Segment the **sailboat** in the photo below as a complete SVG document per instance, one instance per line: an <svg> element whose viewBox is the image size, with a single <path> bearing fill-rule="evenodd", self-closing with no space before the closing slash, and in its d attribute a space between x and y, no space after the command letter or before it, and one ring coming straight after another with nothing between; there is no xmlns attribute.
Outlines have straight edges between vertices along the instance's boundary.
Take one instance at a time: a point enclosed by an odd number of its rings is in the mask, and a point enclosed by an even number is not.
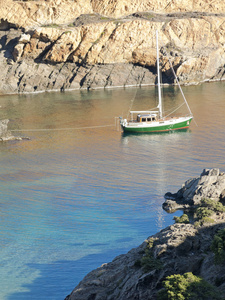
<svg viewBox="0 0 225 300"><path fill-rule="evenodd" d="M178 80L171 63L171 67L177 83L179 87L187 107L189 111L189 115L178 117L169 117L163 116L162 107L162 102L161 89L160 78L159 55L158 37L158 33L156 30L156 39L157 61L157 66L158 88L158 105L157 110L151 111L152 110L142 111L130 111L130 120L120 118L120 123L122 130L126 133L140 133L163 132L167 131L183 129L188 128L193 118L193 116L189 106L181 88Z"/></svg>

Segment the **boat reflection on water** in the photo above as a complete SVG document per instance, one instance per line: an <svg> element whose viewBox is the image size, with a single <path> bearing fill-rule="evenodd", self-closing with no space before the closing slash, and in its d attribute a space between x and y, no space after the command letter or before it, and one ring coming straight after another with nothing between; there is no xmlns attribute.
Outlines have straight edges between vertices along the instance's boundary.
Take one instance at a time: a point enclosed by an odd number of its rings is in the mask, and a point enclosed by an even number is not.
<svg viewBox="0 0 225 300"><path fill-rule="evenodd" d="M164 196L166 192L170 191L173 185L182 174L184 165L189 165L189 159L188 154L193 143L192 141L193 137L191 130L187 128L174 131L168 131L164 132L140 134L136 133L121 133L121 141L122 151L125 158L129 157L128 163L130 163L129 167L130 171L129 175L139 182L143 187L143 191L149 192L149 205L151 208L152 202L155 202L155 219L158 226L162 228L165 221L165 216L167 213L163 210L162 205L164 201ZM176 211L176 215L180 215L180 213ZM175 188L176 191L179 186Z"/></svg>

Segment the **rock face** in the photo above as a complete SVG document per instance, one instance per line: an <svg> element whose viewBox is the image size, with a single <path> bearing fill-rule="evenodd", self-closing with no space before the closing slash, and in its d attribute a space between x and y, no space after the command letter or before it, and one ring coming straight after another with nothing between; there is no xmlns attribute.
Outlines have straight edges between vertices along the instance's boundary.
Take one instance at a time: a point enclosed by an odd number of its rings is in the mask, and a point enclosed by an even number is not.
<svg viewBox="0 0 225 300"><path fill-rule="evenodd" d="M8 124L9 120L7 119L3 120L0 120L0 141L5 141L16 140L29 139L28 137L24 137L14 136L12 134L8 129Z"/></svg>
<svg viewBox="0 0 225 300"><path fill-rule="evenodd" d="M8 131L8 127L7 125L9 121L8 119L4 119L6 120L1 120L0 123L0 138L5 138L9 136L10 135L12 134Z"/></svg>
<svg viewBox="0 0 225 300"><path fill-rule="evenodd" d="M156 51L155 30L159 31L163 79L164 83L173 83L171 68L168 61L169 57L181 83L188 84L212 80L223 80L225 71L225 29L224 25L225 15L225 5L223 0L211 1L200 0L190 1L152 1L146 0L141 2L136 0L113 1L77 0L21 1L1 0L0 12L1 16L0 30L0 64L4 70L0 76L0 93L17 93L53 90L125 86L134 85L155 84L156 76Z"/></svg>
<svg viewBox="0 0 225 300"><path fill-rule="evenodd" d="M215 284L216 278L220 278L223 283L218 288L222 296L225 297L224 270L224 266L214 264L214 254L210 251L210 247L213 237L217 230L225 227L224 222L223 224L212 226L198 230L191 224L176 224L168 227L146 240L143 244L124 255L118 256L110 263L105 264L90 273L85 277L65 300L88 300L86 299L103 300L132 300L136 299L143 300L156 300L158 291L162 288L162 282L167 276L175 274L183 274L187 272L191 272L202 277L210 283ZM144 250L149 241L153 242L153 254L154 258L161 263L161 268L153 267L149 272L144 272L142 268L136 266L138 261L143 257Z"/></svg>
<svg viewBox="0 0 225 300"><path fill-rule="evenodd" d="M166 193L164 198L168 199L163 203L163 207L166 211L170 212L174 211L178 209L186 209L194 207L200 204L201 200L208 198L224 203L225 197L224 199L225 193L225 173L220 173L219 169L204 169L200 176L200 177L192 179L187 180L183 185L181 189L175 194L170 193Z"/></svg>
<svg viewBox="0 0 225 300"><path fill-rule="evenodd" d="M150 237L142 244L138 247L133 249L126 254L116 257L112 262L104 264L97 269L91 272L85 277L65 300L115 300L132 300L136 299L141 300L157 300L157 294L162 288L162 282L168 276L175 274L182 274L189 272L201 277L213 285L216 286L222 298L220 299L225 299L225 285L224 264L215 264L214 254L211 250L211 244L216 233L221 229L225 229L225 208L214 215L214 224L206 223L198 228L192 224L175 224L168 227L156 234ZM177 198L186 197L184 201L190 205L199 203L200 195L203 197L211 197L211 200L220 201L224 195L225 175L217 169L213 169L209 170L205 169L199 178L188 180L180 191L172 196ZM151 259L147 269L142 262L149 254Z"/></svg>

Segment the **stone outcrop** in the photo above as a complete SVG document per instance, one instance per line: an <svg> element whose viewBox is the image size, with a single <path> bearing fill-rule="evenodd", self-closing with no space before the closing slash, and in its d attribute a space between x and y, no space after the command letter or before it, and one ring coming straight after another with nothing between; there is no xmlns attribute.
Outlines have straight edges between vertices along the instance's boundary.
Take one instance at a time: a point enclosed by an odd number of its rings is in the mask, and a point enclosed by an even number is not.
<svg viewBox="0 0 225 300"><path fill-rule="evenodd" d="M8 130L8 124L9 120L7 119L3 120L1 120L0 123L0 139L4 139L9 137L10 135L11 137L11 133Z"/></svg>
<svg viewBox="0 0 225 300"><path fill-rule="evenodd" d="M143 300L156 300L158 291L162 288L162 282L167 276L175 274L183 274L187 272L191 272L202 277L210 283L215 285L216 279L221 278L221 283L218 289L225 298L224 266L214 264L214 254L210 251L210 247L213 237L218 230L224 228L225 224L223 224L211 226L197 230L190 224L178 224L172 225L146 240L143 244L124 255L118 256L111 262L103 265L97 269L91 272L85 277L65 300L85 300L90 299L101 300L111 300L115 299L120 300L132 300L136 299ZM144 256L144 250L148 243L153 243L152 249L154 259L161 263L161 267L154 267L147 272L143 272L143 268L137 266L137 262Z"/></svg>
<svg viewBox="0 0 225 300"><path fill-rule="evenodd" d="M4 141L19 140L28 139L30 138L26 137L15 136L11 133L12 132L8 130L8 126L9 120L7 119L3 120L0 120L0 141Z"/></svg>
<svg viewBox="0 0 225 300"><path fill-rule="evenodd" d="M71 0L46 0L26 1L0 0L0 15L2 20L0 29L7 29L11 27L22 28L28 30L36 28L42 25L53 23L56 24L60 24L65 22L72 22L76 18L82 14L89 13L93 13L92 6L90 0L79 0L75 1Z"/></svg>
<svg viewBox="0 0 225 300"><path fill-rule="evenodd" d="M221 173L219 169L204 169L200 176L197 178L190 179L185 182L182 187L178 192L173 194L169 192L164 195L167 200L163 203L163 208L168 212L172 212L178 209L188 209L193 208L200 204L201 200L209 198L224 203L225 197L224 199L225 193L225 173Z"/></svg>
<svg viewBox="0 0 225 300"><path fill-rule="evenodd" d="M73 20L82 14L87 14L98 13L106 17L112 18L119 18L138 12L148 11L168 13L181 12L191 12L189 11L197 12L218 13L225 12L225 5L223 1L219 0L212 1L210 0L196 0L190 1L186 0L182 1L176 0L166 0L162 1L156 0L145 0L141 1L137 0L132 1L128 0L119 0L111 1L105 0L101 1L95 0L79 0L75 1L71 0L33 0L29 1L9 0L0 0L0 13L1 17L5 22L6 27L6 23L21 27L28 29L35 27L41 24L50 24L48 23L61 24L66 22L73 22Z"/></svg>
<svg viewBox="0 0 225 300"><path fill-rule="evenodd" d="M135 299L144 300L157 300L157 294L163 287L162 282L168 276L175 274L182 274L190 272L205 279L208 282L217 287L217 288L223 300L225 297L225 285L224 264L216 264L214 254L211 249L211 244L216 233L221 229L225 229L225 208L215 213L213 223L205 223L200 226L191 223L187 224L179 223L170 226L150 237L138 247L133 249L126 254L116 257L112 262L104 264L100 267L86 275L85 277L65 300L85 300L89 299L100 300L111 300L115 299L120 300L131 300ZM216 169L204 169L199 178L188 180L176 194L168 194L170 197L182 199L188 205L196 205L200 203L200 198L205 197L211 197L211 201L219 201L224 202L225 189L225 174ZM149 255L152 259L146 270L142 259Z"/></svg>
<svg viewBox="0 0 225 300"><path fill-rule="evenodd" d="M225 5L223 0L211 1L200 0L190 1L170 1L146 0L141 2L136 0L112 1L77 0L21 1L1 0L0 4L0 64L4 70L0 75L0 93L16 93L71 89L109 87L136 85L155 84L156 78L156 52L155 31L158 30L160 38L160 53L162 64L163 79L164 83L174 83L168 57L172 64L181 83L190 84L213 80L224 80L225 75Z"/></svg>

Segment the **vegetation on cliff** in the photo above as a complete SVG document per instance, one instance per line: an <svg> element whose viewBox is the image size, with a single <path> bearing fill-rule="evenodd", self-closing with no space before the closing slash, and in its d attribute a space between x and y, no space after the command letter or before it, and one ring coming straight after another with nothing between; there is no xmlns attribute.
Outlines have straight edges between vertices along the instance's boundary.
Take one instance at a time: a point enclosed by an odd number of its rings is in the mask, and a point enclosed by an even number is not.
<svg viewBox="0 0 225 300"><path fill-rule="evenodd" d="M144 300L201 300L219 300L225 298L225 280L224 269L225 247L225 211L224 207L225 183L225 174L216 169L206 170L202 172L199 178L191 179L186 182L178 193L173 194L174 202L184 206L186 214L176 219L176 223L164 229L158 233L150 237L140 246L131 250L127 254L116 257L112 262L103 265L86 276L66 299L71 300L101 299L110 300L114 299L121 300L131 300L135 299ZM205 218L213 218L213 223L206 222ZM197 227L195 222L199 222Z"/></svg>
<svg viewBox="0 0 225 300"><path fill-rule="evenodd" d="M145 249L144 254L141 259L140 259L135 262L135 266L138 267L142 267L143 271L146 273L153 270L159 270L163 268L163 266L162 262L158 259L154 257L154 254L153 249L154 243L158 240L150 239L148 241L147 239L147 244Z"/></svg>
<svg viewBox="0 0 225 300"><path fill-rule="evenodd" d="M225 260L225 231L224 229L220 229L216 235L215 235L211 246L211 250L214 252L215 256L215 262L219 264L220 263L224 264Z"/></svg>
<svg viewBox="0 0 225 300"><path fill-rule="evenodd" d="M223 300L216 288L200 277L196 276L190 272L182 275L178 274L172 275L167 277L163 284L164 288L158 294L158 300L215 300Z"/></svg>
<svg viewBox="0 0 225 300"><path fill-rule="evenodd" d="M193 224L194 222L195 227L199 227L204 225L206 223L212 223L216 222L212 215L220 215L224 213L225 211L225 207L221 202L212 200L213 199L207 199L203 198L199 204L190 209L180 217L174 217L175 222L178 223L186 223L186 224L190 223L190 218L192 221Z"/></svg>

